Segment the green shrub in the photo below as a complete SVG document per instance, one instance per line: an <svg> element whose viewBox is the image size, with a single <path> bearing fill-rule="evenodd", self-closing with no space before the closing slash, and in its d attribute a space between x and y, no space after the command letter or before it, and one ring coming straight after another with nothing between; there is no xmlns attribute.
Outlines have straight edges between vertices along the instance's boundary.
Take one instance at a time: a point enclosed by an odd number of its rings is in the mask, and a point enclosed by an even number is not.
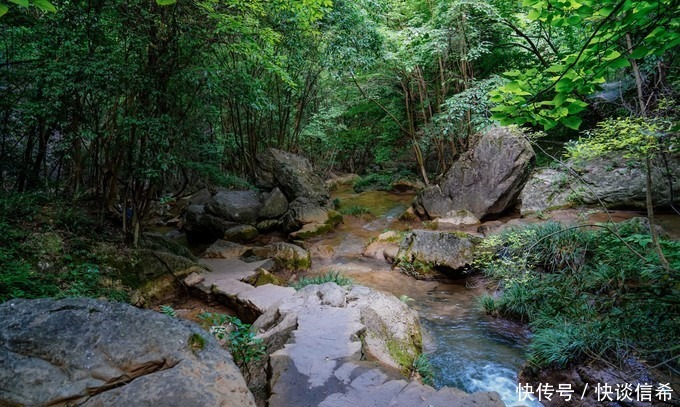
<svg viewBox="0 0 680 407"><path fill-rule="evenodd" d="M266 348L261 338L256 338L254 333L251 330L251 325L243 323L238 317L216 313L203 313L198 316L204 323L209 330L217 339L225 341L234 359L234 361L244 373L248 371L248 366L252 363L261 360L266 354ZM228 330L227 324L233 328Z"/></svg>
<svg viewBox="0 0 680 407"><path fill-rule="evenodd" d="M321 275L310 277L304 277L290 285L297 290L299 290L308 285L323 284L329 282L333 282L341 286L345 286L353 284L353 280L343 275L336 271L337 272L332 271Z"/></svg>
<svg viewBox="0 0 680 407"><path fill-rule="evenodd" d="M667 272L659 263L643 224L625 223L618 227L618 237L606 228L589 229L570 227L555 223L548 223L538 226L511 230L486 238L479 247L475 264L488 276L498 282L499 290L481 297L480 302L487 312L528 320L534 335L528 350L530 361L540 367L563 367L569 363L592 355L617 360L632 352L654 360L677 360L679 349L668 344L680 337L680 267L680 241L661 240L661 245L671 265L671 271ZM643 258L638 257L620 239L632 246Z"/></svg>
<svg viewBox="0 0 680 407"><path fill-rule="evenodd" d="M382 172L371 173L360 177L355 180L353 186L355 192L360 193L365 191L374 190L387 191L391 190L394 182L404 179L410 179L415 180L419 178L416 175L410 171L402 169L403 170L380 171Z"/></svg>
<svg viewBox="0 0 680 407"><path fill-rule="evenodd" d="M417 374L421 379L422 383L432 386L434 385L434 374L428 357L424 354L419 354L414 360L412 366L412 372Z"/></svg>

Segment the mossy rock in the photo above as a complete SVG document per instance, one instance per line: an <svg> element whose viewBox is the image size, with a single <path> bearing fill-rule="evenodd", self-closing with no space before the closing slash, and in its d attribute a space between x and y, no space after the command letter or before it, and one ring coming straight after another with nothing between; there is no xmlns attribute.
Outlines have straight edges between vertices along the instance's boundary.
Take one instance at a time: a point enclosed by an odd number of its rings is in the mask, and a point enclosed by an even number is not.
<svg viewBox="0 0 680 407"><path fill-rule="evenodd" d="M241 281L254 286L257 287L267 284L271 284L286 287L288 286L287 282L275 275L263 269L259 269L257 273Z"/></svg>
<svg viewBox="0 0 680 407"><path fill-rule="evenodd" d="M152 250L165 252L185 257L194 261L198 260L188 248L160 234L154 233L143 233L140 245L143 248Z"/></svg>

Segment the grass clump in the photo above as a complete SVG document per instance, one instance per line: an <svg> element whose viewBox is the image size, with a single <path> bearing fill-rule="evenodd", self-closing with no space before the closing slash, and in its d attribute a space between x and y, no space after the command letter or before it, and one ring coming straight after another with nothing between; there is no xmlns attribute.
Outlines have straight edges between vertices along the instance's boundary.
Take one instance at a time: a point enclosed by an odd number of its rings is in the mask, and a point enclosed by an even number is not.
<svg viewBox="0 0 680 407"><path fill-rule="evenodd" d="M345 286L353 284L353 280L350 278L343 275L336 271L332 271L327 273L316 276L310 277L304 277L290 285L297 290L299 290L308 285L323 284L329 282L333 282L341 286Z"/></svg>
<svg viewBox="0 0 680 407"><path fill-rule="evenodd" d="M671 264L671 270L667 271L661 266L651 244L651 239L643 223L619 224L616 236L611 225L595 229L567 227L556 222L510 231L486 238L479 248L476 266L497 282L497 290L480 298L480 303L489 314L518 318L529 323L534 335L528 350L530 363L540 368L561 367L590 358L602 358L612 361L620 361L633 353L649 360L673 364L677 370L680 347L672 346L680 336L680 241L661 240L664 253ZM626 243L643 257L639 257L626 247Z"/></svg>
<svg viewBox="0 0 680 407"><path fill-rule="evenodd" d="M424 354L419 354L413 361L411 371L412 369L411 377L418 377L421 379L422 383L430 386L434 386L434 374L428 357Z"/></svg>

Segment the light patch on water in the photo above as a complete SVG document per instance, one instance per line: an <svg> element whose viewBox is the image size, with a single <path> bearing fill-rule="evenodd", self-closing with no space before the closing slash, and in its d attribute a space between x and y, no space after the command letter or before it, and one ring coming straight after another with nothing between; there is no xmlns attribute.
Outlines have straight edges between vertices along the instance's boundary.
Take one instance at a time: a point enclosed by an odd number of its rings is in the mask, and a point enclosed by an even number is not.
<svg viewBox="0 0 680 407"><path fill-rule="evenodd" d="M518 386L515 372L505 367L495 364L487 364L480 369L476 369L472 372L466 372L469 385L467 390L471 392L486 391L496 391L506 405L511 407L518 406L526 406L531 407L543 405L535 399L525 398L521 401L518 391Z"/></svg>

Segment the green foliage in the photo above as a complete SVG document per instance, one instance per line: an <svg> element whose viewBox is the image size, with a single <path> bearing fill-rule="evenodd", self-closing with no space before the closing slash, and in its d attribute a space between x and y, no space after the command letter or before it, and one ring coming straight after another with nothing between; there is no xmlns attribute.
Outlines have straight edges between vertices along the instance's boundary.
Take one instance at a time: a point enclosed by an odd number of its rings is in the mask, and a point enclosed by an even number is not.
<svg viewBox="0 0 680 407"><path fill-rule="evenodd" d="M176 312L171 306L167 305L162 305L159 307L161 312L162 313L171 317L175 318L177 317Z"/></svg>
<svg viewBox="0 0 680 407"><path fill-rule="evenodd" d="M571 129L578 129L582 121L578 115L588 104L581 99L595 93L608 78L629 68L633 62L639 63L667 58L680 43L678 32L677 8L674 2L665 0L631 1L607 0L553 3L545 0L527 0L523 3L528 9L527 19L568 35L571 40L562 42L563 49L559 50L552 43L551 52L541 53L534 47L534 51L541 60L543 67L524 70L515 69L504 73L509 82L499 89L492 91L490 100L500 105L492 110L496 113L491 117L504 125L529 123L534 126L541 125L547 130L560 124Z"/></svg>
<svg viewBox="0 0 680 407"><path fill-rule="evenodd" d="M643 260L633 254L620 239L605 228L588 229L569 227L555 223L505 231L501 234L488 237L480 245L476 265L499 284L498 291L484 296L479 300L485 310L492 314L508 315L528 321L534 333L529 349L529 360L540 367L563 367L568 363L592 356L614 359L625 358L628 353L635 352L649 358L660 359L677 357L677 349L669 348L666 338L677 338L680 333L680 320L669 316L680 315L680 304L677 300L680 290L680 241L662 240L661 245L672 267L668 272L660 265L651 244L651 238L644 223L627 222L618 227L619 236L643 255Z"/></svg>
<svg viewBox="0 0 680 407"><path fill-rule="evenodd" d="M386 170L378 172L370 173L364 176L359 177L354 181L353 188L358 193L371 190L390 191L393 187L393 183L400 180L412 180L417 178L412 172L406 169L402 169L398 170Z"/></svg>
<svg viewBox="0 0 680 407"><path fill-rule="evenodd" d="M426 354L420 354L413 360L412 367L412 371L418 375L421 379L422 383L430 386L434 386L434 374L430 362Z"/></svg>
<svg viewBox="0 0 680 407"><path fill-rule="evenodd" d="M292 284L291 286L297 290L299 290L306 286L310 285L314 285L323 284L329 282L333 282L341 286L347 286L353 284L353 280L341 274L337 271L331 271L317 276L309 277L305 277L300 279Z"/></svg>
<svg viewBox="0 0 680 407"><path fill-rule="evenodd" d="M613 151L622 152L624 158L633 158L639 160L647 156L652 156L662 148L669 151L674 151L677 147L677 140L670 138L667 143L662 138L672 132L673 123L669 120L661 118L626 117L626 118L608 119L598 123L596 128L584 132L584 136L578 140L567 144L566 148L568 157L577 160L586 160L606 154Z"/></svg>
<svg viewBox="0 0 680 407"><path fill-rule="evenodd" d="M198 316L203 322L212 334L219 340L224 340L236 363L242 370L247 370L249 365L262 359L266 354L266 347L262 342L262 338L257 338L251 330L251 325L243 323L238 317L215 313L203 313Z"/></svg>
<svg viewBox="0 0 680 407"><path fill-rule="evenodd" d="M340 208L339 212L343 215L358 216L367 215L371 215L371 211L367 208L359 205L354 205L356 206L352 206L344 208L344 207Z"/></svg>
<svg viewBox="0 0 680 407"><path fill-rule="evenodd" d="M197 333L193 333L189 338L188 343L189 347L194 351L196 351L203 350L205 346L206 341L204 337Z"/></svg>

